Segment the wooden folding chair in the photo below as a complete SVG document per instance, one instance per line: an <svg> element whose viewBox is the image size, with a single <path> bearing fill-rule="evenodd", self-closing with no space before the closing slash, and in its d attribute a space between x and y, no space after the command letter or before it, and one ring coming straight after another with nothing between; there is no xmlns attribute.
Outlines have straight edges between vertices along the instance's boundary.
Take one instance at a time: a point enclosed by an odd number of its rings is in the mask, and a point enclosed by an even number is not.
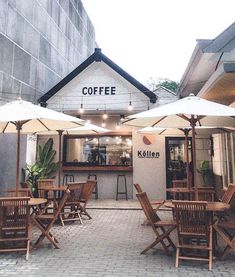
<svg viewBox="0 0 235 277"><path fill-rule="evenodd" d="M90 199L92 195L92 193L96 185L97 181L93 180L87 180L87 181L83 186L82 192L79 204L80 208L80 215L84 215L88 217L89 219L93 219L92 218L88 212L87 212L86 208L87 204Z"/></svg>
<svg viewBox="0 0 235 277"><path fill-rule="evenodd" d="M220 257L222 261L230 252L235 251L235 220L217 220L213 226L216 231L226 243L226 247L225 247L221 256Z"/></svg>
<svg viewBox="0 0 235 277"><path fill-rule="evenodd" d="M57 207L54 209L54 213L53 214L49 213L39 214L34 214L32 217L34 223L35 223L42 233L38 239L35 244L35 247L39 247L45 237L53 244L55 248L59 248L58 244L58 240L55 238L51 232L51 228L52 228L60 213L70 193L70 192L67 188L63 196L59 202Z"/></svg>
<svg viewBox="0 0 235 277"><path fill-rule="evenodd" d="M7 252L26 251L26 260L28 260L30 247L30 209L28 203L30 198L26 197L4 197L0 199L0 252Z"/></svg>
<svg viewBox="0 0 235 277"><path fill-rule="evenodd" d="M221 199L220 198L220 202L226 203L227 204L231 204L235 194L235 185L229 185L227 189L224 193ZM216 216L220 219L222 219L226 220L229 215L230 214L226 211L223 212L217 213L216 212Z"/></svg>
<svg viewBox="0 0 235 277"><path fill-rule="evenodd" d="M64 222L71 221L80 221L81 224L83 224L82 219L80 213L80 202L84 185L86 184L84 183L69 183L68 186L69 191L70 189L70 194L67 199L62 210L60 214L61 216L61 222L64 227Z"/></svg>
<svg viewBox="0 0 235 277"><path fill-rule="evenodd" d="M174 208L173 212L176 222L177 226L178 240L176 256L176 267L178 267L180 259L185 260L198 260L207 261L209 264L209 270L212 270L212 253L213 249L212 238L212 212L206 210L207 202L203 201L172 201ZM207 256L205 257L199 254L202 253L195 253L195 251L206 252Z"/></svg>
<svg viewBox="0 0 235 277"><path fill-rule="evenodd" d="M151 201L151 205L154 206L154 210L156 213L158 209L159 211L159 209L165 202L165 200L154 200L156 201ZM142 193L143 191L141 187L138 183L135 183L133 184L137 192L138 193ZM148 221L148 219L144 219L146 220L140 225L150 225Z"/></svg>
<svg viewBox="0 0 235 277"><path fill-rule="evenodd" d="M149 223L153 230L156 236L156 239L147 247L140 254L144 254L149 250L159 243L161 243L164 249L169 256L170 254L169 247L172 247L173 250L175 250L175 246L169 236L172 231L176 228L176 223L172 220L161 220L154 210L147 196L146 192L142 192L137 194L136 195L147 218Z"/></svg>
<svg viewBox="0 0 235 277"><path fill-rule="evenodd" d="M151 205L157 205L156 209L160 208L163 204L164 204L165 200L153 200L155 201L151 201ZM138 193L142 193L143 191L141 187L138 183L135 183L133 184L137 192ZM155 210L155 207L154 208Z"/></svg>

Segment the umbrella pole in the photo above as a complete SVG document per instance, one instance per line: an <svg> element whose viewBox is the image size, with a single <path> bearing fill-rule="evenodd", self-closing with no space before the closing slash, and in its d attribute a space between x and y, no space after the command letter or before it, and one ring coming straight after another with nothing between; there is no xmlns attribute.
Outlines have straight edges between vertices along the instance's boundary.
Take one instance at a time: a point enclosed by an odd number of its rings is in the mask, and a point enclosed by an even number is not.
<svg viewBox="0 0 235 277"><path fill-rule="evenodd" d="M198 198L198 187L196 174L197 170L196 163L196 151L195 134L195 130L196 120L193 115L190 122L192 129L192 153L193 169L193 177L194 183L195 195L195 199L197 202Z"/></svg>
<svg viewBox="0 0 235 277"><path fill-rule="evenodd" d="M61 152L62 139L62 135L63 131L61 130L56 131L58 132L59 136L59 163L58 178L58 183L60 187L61 184L61 169L62 165Z"/></svg>
<svg viewBox="0 0 235 277"><path fill-rule="evenodd" d="M20 159L20 131L22 126L20 122L18 122L16 123L17 135L17 145L16 162L16 196L18 196L19 188L19 179L20 179L19 175Z"/></svg>
<svg viewBox="0 0 235 277"><path fill-rule="evenodd" d="M190 178L189 173L190 175L189 166L189 160L188 145L188 138L189 130L184 130L185 138L185 148L186 154L185 152L186 156L185 154L186 162L186 167L187 183L187 187L190 188L191 186L190 182Z"/></svg>

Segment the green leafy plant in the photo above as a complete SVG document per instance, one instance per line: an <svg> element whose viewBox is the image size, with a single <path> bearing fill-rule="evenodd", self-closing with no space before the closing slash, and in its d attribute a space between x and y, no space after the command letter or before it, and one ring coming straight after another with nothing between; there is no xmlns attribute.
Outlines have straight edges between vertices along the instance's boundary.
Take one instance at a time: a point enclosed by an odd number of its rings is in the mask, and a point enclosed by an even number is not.
<svg viewBox="0 0 235 277"><path fill-rule="evenodd" d="M31 165L26 165L27 177L27 182L31 185L33 193L35 192L37 195L37 188L36 184L38 179L47 178L51 177L53 173L54 173L58 170L59 166L59 162L54 162L56 152L53 148L53 139L51 138L50 137L44 145L38 145L37 152L37 158L35 164Z"/></svg>
<svg viewBox="0 0 235 277"><path fill-rule="evenodd" d="M211 169L210 168L209 161L206 161L204 160L200 162L200 165L198 170L197 171L201 174L203 181L205 185L211 185L211 183L213 178L213 174Z"/></svg>
<svg viewBox="0 0 235 277"><path fill-rule="evenodd" d="M59 162L54 162L56 152L53 148L53 139L51 138L50 137L44 145L38 145L37 157L37 161L36 162L42 169L40 176L40 178L46 178L51 177L52 174L58 170L59 166Z"/></svg>

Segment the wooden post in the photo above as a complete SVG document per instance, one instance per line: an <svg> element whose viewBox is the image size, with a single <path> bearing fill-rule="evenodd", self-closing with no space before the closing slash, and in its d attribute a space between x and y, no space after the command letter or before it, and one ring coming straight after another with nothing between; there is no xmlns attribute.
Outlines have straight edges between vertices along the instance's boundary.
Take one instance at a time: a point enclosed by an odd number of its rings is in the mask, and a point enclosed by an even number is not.
<svg viewBox="0 0 235 277"><path fill-rule="evenodd" d="M57 130L57 131L59 135L59 163L58 178L58 184L60 187L61 183L61 174L62 162L61 153L62 137L63 130Z"/></svg>
<svg viewBox="0 0 235 277"><path fill-rule="evenodd" d="M17 138L17 145L16 162L16 196L18 196L19 188L20 174L19 176L20 170L20 131L22 127L22 126L21 122L16 122Z"/></svg>
<svg viewBox="0 0 235 277"><path fill-rule="evenodd" d="M193 174L195 194L195 200L198 200L198 192L197 175L196 158L196 147L195 136L195 132L196 118L195 120L194 115L191 116L190 124L192 128L192 153L193 169Z"/></svg>

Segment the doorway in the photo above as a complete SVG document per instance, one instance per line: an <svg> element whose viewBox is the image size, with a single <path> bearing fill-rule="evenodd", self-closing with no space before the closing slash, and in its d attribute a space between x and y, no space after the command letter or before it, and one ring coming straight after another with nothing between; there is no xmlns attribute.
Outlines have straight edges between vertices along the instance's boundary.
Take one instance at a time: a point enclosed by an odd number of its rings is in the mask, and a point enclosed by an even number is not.
<svg viewBox="0 0 235 277"><path fill-rule="evenodd" d="M167 189L172 187L172 180L176 180L185 179L187 178L186 165L186 151L185 138L183 137L166 137L165 139L166 151L166 185ZM188 139L188 155L190 166L191 169L192 167L192 140L190 136ZM169 195L167 195L167 198L169 198Z"/></svg>

